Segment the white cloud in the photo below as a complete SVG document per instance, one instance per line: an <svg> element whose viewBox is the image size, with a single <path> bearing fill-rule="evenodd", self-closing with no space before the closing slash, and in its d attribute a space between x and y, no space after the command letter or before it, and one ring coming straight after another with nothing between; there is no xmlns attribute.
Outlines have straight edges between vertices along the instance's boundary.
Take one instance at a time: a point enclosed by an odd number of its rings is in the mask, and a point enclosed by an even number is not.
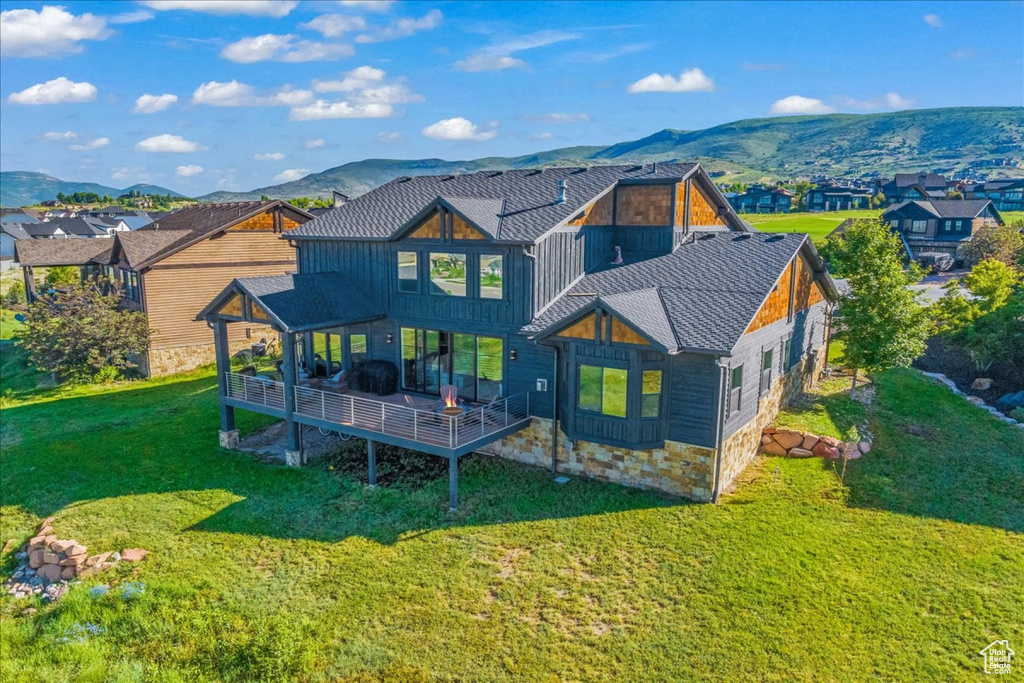
<svg viewBox="0 0 1024 683"><path fill-rule="evenodd" d="M394 112L393 107L388 104L367 103L363 104L345 101L335 102L329 102L322 100L318 100L309 105L291 108L288 120L297 121L355 118L386 118L392 116Z"/></svg>
<svg viewBox="0 0 1024 683"><path fill-rule="evenodd" d="M203 151L209 148L195 142L187 140L181 136L169 134L161 134L143 140L137 143L134 148L136 152L157 153L186 153Z"/></svg>
<svg viewBox="0 0 1024 683"><path fill-rule="evenodd" d="M552 112L553 113L531 114L523 114L520 118L525 121L558 124L567 124L588 122L592 120L591 115L584 113L574 113Z"/></svg>
<svg viewBox="0 0 1024 683"><path fill-rule="evenodd" d="M661 74L653 73L631 84L626 90L630 93L665 92L671 93L690 92L715 92L714 81L699 68L693 68L682 72L678 78L674 77L670 74Z"/></svg>
<svg viewBox="0 0 1024 683"><path fill-rule="evenodd" d="M928 25L935 28L942 27L943 23L939 15L935 14L927 14L923 16L924 22Z"/></svg>
<svg viewBox="0 0 1024 683"><path fill-rule="evenodd" d="M378 141L385 143L396 143L406 141L406 136L401 133L392 131L383 131L378 133L377 137Z"/></svg>
<svg viewBox="0 0 1024 683"><path fill-rule="evenodd" d="M335 14L325 14L305 23L299 24L299 28L314 30L329 38L337 38L349 32L365 30L366 26L365 18L358 16Z"/></svg>
<svg viewBox="0 0 1024 683"><path fill-rule="evenodd" d="M71 103L82 103L94 101L97 95L97 87L87 82L74 82L64 77L59 77L46 82L34 85L22 91L13 93L8 97L8 101L16 104L33 105Z"/></svg>
<svg viewBox="0 0 1024 683"><path fill-rule="evenodd" d="M126 24L139 23L153 19L155 15L151 12L146 10L137 10L139 11L129 12L113 15L106 17L106 21L111 24Z"/></svg>
<svg viewBox="0 0 1024 683"><path fill-rule="evenodd" d="M425 101L423 96L413 92L403 83L396 83L377 87L367 88L357 93L354 99L357 103L370 104L403 104Z"/></svg>
<svg viewBox="0 0 1024 683"><path fill-rule="evenodd" d="M42 135L43 140L54 142L77 138L77 134L73 131L68 130L62 133L60 132L47 132Z"/></svg>
<svg viewBox="0 0 1024 683"><path fill-rule="evenodd" d="M368 87L372 84L382 82L387 74L384 70L368 66L361 66L345 73L343 80L325 81L313 81L313 89L317 92L348 92Z"/></svg>
<svg viewBox="0 0 1024 683"><path fill-rule="evenodd" d="M338 4L346 7L363 10L371 12L381 12L388 11L394 4L396 0L338 0Z"/></svg>
<svg viewBox="0 0 1024 683"><path fill-rule="evenodd" d="M394 21L387 26L375 32L361 34L355 40L360 43L370 43L388 41L410 36L420 31L433 29L441 25L444 16L438 9L432 9L420 18L401 18Z"/></svg>
<svg viewBox="0 0 1024 683"><path fill-rule="evenodd" d="M549 132L542 132L531 136L530 135L530 139L534 141L547 141L552 139L556 136Z"/></svg>
<svg viewBox="0 0 1024 683"><path fill-rule="evenodd" d="M272 179L273 182L282 183L294 181L299 179L310 173L310 169L287 169L276 175Z"/></svg>
<svg viewBox="0 0 1024 683"><path fill-rule="evenodd" d="M893 109L906 109L912 107L915 102L912 98L905 98L894 91L884 94L884 100L887 106Z"/></svg>
<svg viewBox="0 0 1024 683"><path fill-rule="evenodd" d="M124 180L130 178L131 168L123 166L121 167L116 167L112 169L111 179L116 180Z"/></svg>
<svg viewBox="0 0 1024 683"><path fill-rule="evenodd" d="M312 100L313 96L309 90L296 89L286 86L275 91L263 93L257 91L249 85L233 80L229 82L222 82L212 81L204 83L197 87L192 96L192 104L200 104L223 107L266 106L295 106L306 103Z"/></svg>
<svg viewBox="0 0 1024 683"><path fill-rule="evenodd" d="M176 175L183 177L189 177L199 175L203 170L202 166L192 164L194 165L186 165L178 166L175 171Z"/></svg>
<svg viewBox="0 0 1024 683"><path fill-rule="evenodd" d="M144 94L136 99L133 113L140 114L151 114L165 110L178 100L177 95L171 94L152 95L148 94Z"/></svg>
<svg viewBox="0 0 1024 683"><path fill-rule="evenodd" d="M290 34L265 34L259 36L244 38L225 46L220 53L221 57L236 63L254 63L264 61L273 61L293 63L315 61L333 61L353 54L353 48L347 44L302 40L296 40L297 36Z"/></svg>
<svg viewBox="0 0 1024 683"><path fill-rule="evenodd" d="M911 98L906 98L895 92L890 92L881 96L866 100L862 100L846 97L840 97L836 98L837 103L842 107L870 111L884 109L906 109L910 108L914 105L915 100Z"/></svg>
<svg viewBox="0 0 1024 683"><path fill-rule="evenodd" d="M545 30L514 37L487 47L453 64L453 69L469 72L493 71L528 66L524 60L512 56L514 53L538 48L561 42L578 39L581 35L555 30Z"/></svg>
<svg viewBox="0 0 1024 683"><path fill-rule="evenodd" d="M326 145L325 139L321 138L314 139L309 139L305 140L304 145L305 149L310 150L322 148Z"/></svg>
<svg viewBox="0 0 1024 683"><path fill-rule="evenodd" d="M15 57L51 57L80 53L83 48L78 41L91 40L104 40L112 34L104 19L89 13L76 16L60 6L44 6L38 11L27 9L14 9L0 12L0 55Z"/></svg>
<svg viewBox="0 0 1024 683"><path fill-rule="evenodd" d="M950 58L954 60L960 60L973 58L978 56L978 52L976 50L968 48L962 48L953 51L950 55Z"/></svg>
<svg viewBox="0 0 1024 683"><path fill-rule="evenodd" d="M805 97L797 95L791 95L774 102L769 109L769 113L776 114L790 115L807 114L823 114L832 113L834 109L825 104L819 99Z"/></svg>
<svg viewBox="0 0 1024 683"><path fill-rule="evenodd" d="M298 0L142 0L142 4L152 9L161 11L172 10L188 10L219 15L233 15L266 16L278 18L283 17L290 13L298 4Z"/></svg>
<svg viewBox="0 0 1024 683"><path fill-rule="evenodd" d="M274 152L272 153L258 153L253 155L253 159L257 161L279 161L285 158L285 154L278 152Z"/></svg>
<svg viewBox="0 0 1024 683"><path fill-rule="evenodd" d="M455 117L441 120L422 129L421 134L432 139L459 141L485 141L493 138L497 134L496 123L490 125L489 129L481 130L477 125L462 117Z"/></svg>
<svg viewBox="0 0 1024 683"><path fill-rule="evenodd" d="M100 137L83 144L74 144L69 146L69 149L73 151L86 151L93 150L105 147L109 145L110 141L107 137Z"/></svg>

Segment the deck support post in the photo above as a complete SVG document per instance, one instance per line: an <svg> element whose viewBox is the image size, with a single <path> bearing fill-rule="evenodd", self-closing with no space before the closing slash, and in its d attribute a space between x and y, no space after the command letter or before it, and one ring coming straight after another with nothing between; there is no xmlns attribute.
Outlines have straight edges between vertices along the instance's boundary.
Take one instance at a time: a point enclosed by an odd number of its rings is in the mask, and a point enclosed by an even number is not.
<svg viewBox="0 0 1024 683"><path fill-rule="evenodd" d="M367 440L368 470L368 485L371 487L376 487L377 483L377 474L375 450L375 442L371 440Z"/></svg>
<svg viewBox="0 0 1024 683"><path fill-rule="evenodd" d="M215 354L218 382L218 393L220 408L220 426L219 439L222 447L232 449L238 446L238 434L235 424L234 408L226 403L228 392L228 374L230 370L230 356L228 340L228 322L224 320L217 320L214 327Z"/></svg>
<svg viewBox="0 0 1024 683"><path fill-rule="evenodd" d="M26 303L29 304L33 303L36 299L35 283L34 278L34 270L32 266L23 266L23 277L26 294Z"/></svg>
<svg viewBox="0 0 1024 683"><path fill-rule="evenodd" d="M452 455L449 458L449 512L457 511L458 505L458 456Z"/></svg>
<svg viewBox="0 0 1024 683"><path fill-rule="evenodd" d="M285 456L287 464L295 466L301 465L303 461L300 436L300 424L294 420L295 406L296 360L296 350L295 335L287 331L282 331L282 350L283 360L281 368L283 376L283 398L287 435L287 444Z"/></svg>

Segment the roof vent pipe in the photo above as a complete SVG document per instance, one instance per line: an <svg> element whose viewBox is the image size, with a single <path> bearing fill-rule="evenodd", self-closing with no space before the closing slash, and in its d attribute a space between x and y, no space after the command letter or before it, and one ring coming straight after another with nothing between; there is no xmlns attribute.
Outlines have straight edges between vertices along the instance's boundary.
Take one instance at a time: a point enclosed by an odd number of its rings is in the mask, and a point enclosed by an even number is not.
<svg viewBox="0 0 1024 683"><path fill-rule="evenodd" d="M621 265L623 262L621 246L615 246L615 258L613 261L613 265Z"/></svg>
<svg viewBox="0 0 1024 683"><path fill-rule="evenodd" d="M333 208L337 208L347 203L351 198L337 190L332 190L332 204Z"/></svg>
<svg viewBox="0 0 1024 683"><path fill-rule="evenodd" d="M556 203L561 204L565 203L567 196L567 192L568 180L562 179L558 181L559 196Z"/></svg>

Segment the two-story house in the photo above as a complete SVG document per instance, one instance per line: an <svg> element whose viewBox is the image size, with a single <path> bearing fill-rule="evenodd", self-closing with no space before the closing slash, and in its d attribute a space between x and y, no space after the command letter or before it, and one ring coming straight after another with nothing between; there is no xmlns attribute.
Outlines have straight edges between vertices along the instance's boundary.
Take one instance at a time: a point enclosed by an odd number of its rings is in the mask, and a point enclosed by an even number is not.
<svg viewBox="0 0 1024 683"><path fill-rule="evenodd" d="M980 228L990 225L1003 225L1002 218L990 199L935 199L923 201L910 201L888 208L880 218L889 224L902 238L910 258L917 260L925 253L942 253L950 255L955 261L962 261L961 247L969 241Z"/></svg>
<svg viewBox="0 0 1024 683"><path fill-rule="evenodd" d="M997 210L1002 211L1024 211L1024 178L1005 179L997 179L966 186L964 190L964 197L970 199L990 199Z"/></svg>
<svg viewBox="0 0 1024 683"><path fill-rule="evenodd" d="M789 393L814 380L824 364L829 302L835 289L806 235L758 233L741 220L698 164L546 169L398 178L287 233L298 253L297 275L236 279L199 316L214 328L218 354L222 446L236 446L235 409L248 409L286 420L289 463L301 464L301 425L367 438L370 482L375 484L373 443L385 442L449 459L451 508L457 506L458 457L480 451L554 469L704 500L714 500L756 454L762 433ZM230 373L229 328L266 321L282 334L283 380Z"/></svg>
<svg viewBox="0 0 1024 683"><path fill-rule="evenodd" d="M868 209L872 192L866 189L849 186L822 184L809 190L805 196L805 204L808 211L819 212L858 210Z"/></svg>
<svg viewBox="0 0 1024 683"><path fill-rule="evenodd" d="M150 328L149 346L140 363L143 374L162 375L189 370L214 361L214 348L207 325L194 319L203 306L237 276L276 275L295 271L295 251L280 236L311 218L309 214L279 200L216 204L200 204L177 211L134 231L117 231L112 239L24 240L16 244L18 262L22 265L29 299L36 299L34 268L73 265L80 268L83 279L98 277L119 283L127 306L147 313ZM229 341L232 352L252 344L270 333L265 325L235 326Z"/></svg>
<svg viewBox="0 0 1024 683"><path fill-rule="evenodd" d="M742 193L727 195L729 203L737 213L788 213L791 208L793 193L782 188L775 187L752 186Z"/></svg>
<svg viewBox="0 0 1024 683"><path fill-rule="evenodd" d="M907 201L937 199L941 199L947 197L947 179L941 175L934 173L897 173L892 180L882 180L878 182L878 190L883 194L888 205L900 204Z"/></svg>

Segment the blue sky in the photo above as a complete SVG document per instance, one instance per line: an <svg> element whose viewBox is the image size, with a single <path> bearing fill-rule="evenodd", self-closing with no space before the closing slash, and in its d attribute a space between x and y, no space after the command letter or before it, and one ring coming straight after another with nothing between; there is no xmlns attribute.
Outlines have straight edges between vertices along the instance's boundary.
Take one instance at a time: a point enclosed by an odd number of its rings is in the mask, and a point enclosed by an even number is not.
<svg viewBox="0 0 1024 683"><path fill-rule="evenodd" d="M644 136L665 128L699 129L744 118L803 113L892 111L904 108L1024 104L1023 2L762 2L658 3L532 2L168 1L43 3L3 1L0 46L0 169L42 171L66 180L86 180L121 187L149 181L195 196L216 190L247 190L368 157L458 159L521 154L563 146L612 143Z"/></svg>

